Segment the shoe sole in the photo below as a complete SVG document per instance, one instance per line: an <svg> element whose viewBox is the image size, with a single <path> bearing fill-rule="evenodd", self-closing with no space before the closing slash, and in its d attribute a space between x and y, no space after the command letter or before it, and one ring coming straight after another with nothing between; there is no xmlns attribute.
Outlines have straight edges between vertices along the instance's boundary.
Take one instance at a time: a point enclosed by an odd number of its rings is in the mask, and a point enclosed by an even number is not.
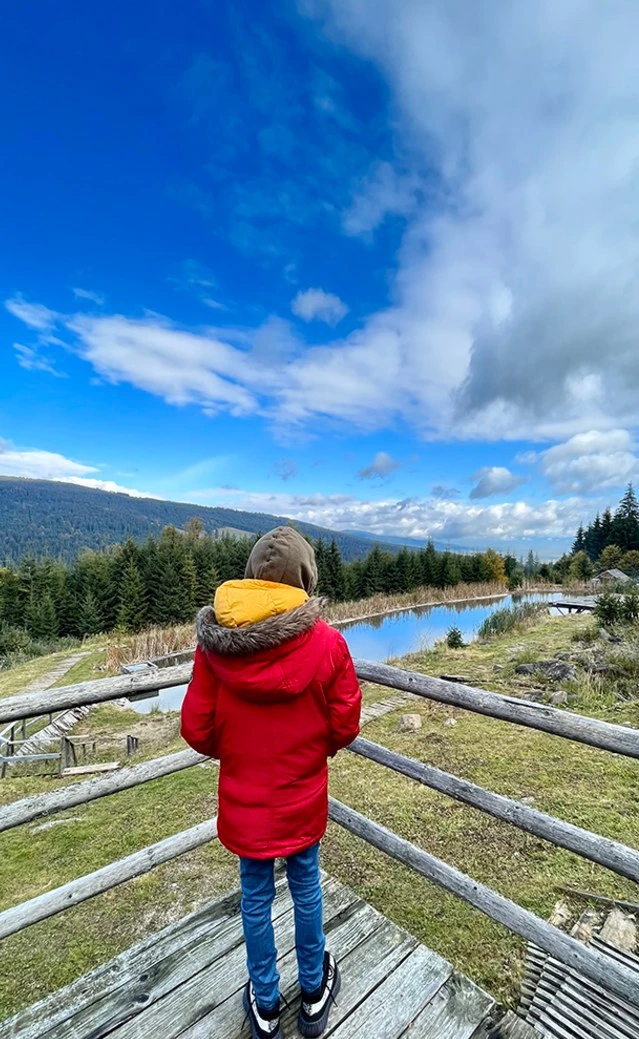
<svg viewBox="0 0 639 1039"><path fill-rule="evenodd" d="M298 1030L305 1039L317 1039L326 1029L331 1008L334 1002L329 998L326 1008L323 1015L318 1021L311 1023L307 1023L303 1021L301 1014L298 1018ZM337 966L333 990L333 999L339 994L341 987L341 975Z"/></svg>
<svg viewBox="0 0 639 1039"><path fill-rule="evenodd" d="M261 1039L261 1038L255 1028L251 1015L250 1006L250 1002L246 988L243 993L243 1006L248 1019L251 1031L251 1039ZM269 1039L284 1039L283 1033L280 1026L277 1031L270 1036Z"/></svg>

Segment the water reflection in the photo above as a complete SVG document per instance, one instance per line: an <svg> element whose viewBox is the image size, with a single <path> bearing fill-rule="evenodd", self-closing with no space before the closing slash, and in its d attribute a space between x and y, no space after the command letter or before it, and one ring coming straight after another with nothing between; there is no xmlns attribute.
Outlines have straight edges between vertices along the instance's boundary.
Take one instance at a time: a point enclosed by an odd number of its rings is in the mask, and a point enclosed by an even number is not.
<svg viewBox="0 0 639 1039"><path fill-rule="evenodd" d="M419 608L412 608L340 626L342 632L354 657L374 661L384 661L429 648L445 636L451 626L458 626L466 642L473 639L483 621L496 610L524 602L555 601L562 598L560 593L503 596L502 598L443 604ZM154 710L167 711L179 710L186 691L186 685L162 690L154 696L130 704L137 713L149 713ZM175 662L167 659L163 664Z"/></svg>

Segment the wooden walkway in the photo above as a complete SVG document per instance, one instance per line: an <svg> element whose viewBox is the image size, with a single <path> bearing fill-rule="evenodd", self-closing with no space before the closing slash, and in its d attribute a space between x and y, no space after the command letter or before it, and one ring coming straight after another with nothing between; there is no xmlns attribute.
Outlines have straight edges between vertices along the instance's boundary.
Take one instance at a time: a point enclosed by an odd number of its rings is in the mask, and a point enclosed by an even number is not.
<svg viewBox="0 0 639 1039"><path fill-rule="evenodd" d="M3 1039L199 1039L235 1039L249 1035L240 995L245 979L245 955L239 911L239 894L235 892L174 924L58 992L0 1025ZM531 1038L535 1033L522 1023L507 1018L497 1033L492 1030L498 1011L491 997L455 971L448 962L415 940L334 879L323 878L327 942L340 963L344 983L325 1034L336 1039L401 1039L486 1039L490 1034ZM284 1036L295 1037L298 1001L292 904L284 878L278 882L274 913L283 994L290 1004L283 1017Z"/></svg>

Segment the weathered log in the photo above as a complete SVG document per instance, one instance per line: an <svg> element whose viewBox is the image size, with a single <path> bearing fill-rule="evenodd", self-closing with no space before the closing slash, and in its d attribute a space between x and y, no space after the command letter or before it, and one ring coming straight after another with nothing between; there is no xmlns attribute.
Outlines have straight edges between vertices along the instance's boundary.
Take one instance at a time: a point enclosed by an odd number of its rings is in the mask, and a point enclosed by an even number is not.
<svg viewBox="0 0 639 1039"><path fill-rule="evenodd" d="M107 777L76 783L48 793L34 795L9 804L0 808L0 832L45 816L68 809L191 767L209 759L191 750L186 750L177 753L154 759L120 771Z"/></svg>
<svg viewBox="0 0 639 1039"><path fill-rule="evenodd" d="M0 939L50 917L147 872L161 864L193 850L215 839L217 835L217 819L212 819L174 835L118 861L0 913Z"/></svg>
<svg viewBox="0 0 639 1039"><path fill-rule="evenodd" d="M362 738L358 738L348 748L355 753L371 760L526 831L600 864L617 873L639 883L639 852L622 844L561 820L438 769L396 753Z"/></svg>
<svg viewBox="0 0 639 1039"><path fill-rule="evenodd" d="M634 1006L639 1006L639 990L636 973L596 951L583 945L508 899L350 808L331 798L328 812L333 821L378 849L465 901L505 927Z"/></svg>
<svg viewBox="0 0 639 1039"><path fill-rule="evenodd" d="M188 683L191 677L193 666L191 662L164 669L151 669L134 674L99 679L34 693L21 693L15 696L0 700L0 723L37 715L50 711L60 711L88 704L102 703L144 692L152 692L162 688L168 688Z"/></svg>
<svg viewBox="0 0 639 1039"><path fill-rule="evenodd" d="M356 660L355 665L359 679L406 691L425 698L556 735L595 747L639 759L639 730L586 717L567 711L532 703L463 685L452 683L388 665Z"/></svg>

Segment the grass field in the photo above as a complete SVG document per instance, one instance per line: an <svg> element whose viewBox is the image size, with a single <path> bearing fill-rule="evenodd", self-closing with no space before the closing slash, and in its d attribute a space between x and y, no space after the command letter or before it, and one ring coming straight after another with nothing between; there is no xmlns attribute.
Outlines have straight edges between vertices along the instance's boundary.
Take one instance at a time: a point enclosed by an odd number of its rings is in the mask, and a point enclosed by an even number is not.
<svg viewBox="0 0 639 1039"><path fill-rule="evenodd" d="M409 708L422 716L423 728L414 734L399 734L397 713L367 725L364 735L393 749L515 798L534 798L535 807L638 848L639 844L639 788L636 763L519 727L423 701ZM638 888L610 873L344 751L330 767L333 795L546 918L565 884L637 902ZM237 862L216 843L4 941L0 986L0 1018L56 988L237 882ZM34 896L215 814L215 767L207 764L53 817L54 827L37 821L0 837L0 909ZM470 908L331 825L323 849L324 867L500 998L514 1000L524 944ZM513 674L517 663L579 647L573 642L593 625L587 618L542 618L529 628L454 652L442 646L404 661L405 665L432 674L455 673L484 688L513 693L531 683ZM95 709L82 724L82 731L123 743L125 732L134 732L141 739L141 759L181 749L177 716L153 714L144 717L110 704ZM639 727L639 705L618 706L605 683L574 682L575 710ZM58 786L60 780L24 777L0 782L0 803ZM373 703L390 695L388 690L367 686L365 700ZM80 680L71 671L64 681Z"/></svg>

